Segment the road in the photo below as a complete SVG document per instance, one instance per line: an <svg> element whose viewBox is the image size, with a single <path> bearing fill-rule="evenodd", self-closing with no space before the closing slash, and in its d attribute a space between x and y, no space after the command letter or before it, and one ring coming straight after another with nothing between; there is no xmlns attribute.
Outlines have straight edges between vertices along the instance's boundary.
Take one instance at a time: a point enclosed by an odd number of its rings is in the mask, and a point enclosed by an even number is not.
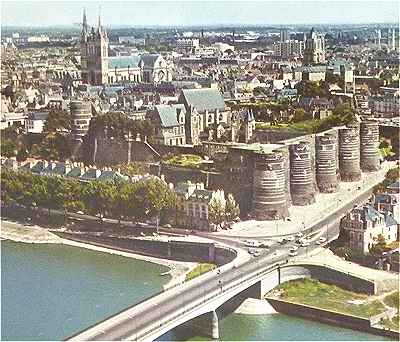
<svg viewBox="0 0 400 342"><path fill-rule="evenodd" d="M72 339L109 340L134 339L140 338L144 328L148 334L150 325L153 330L159 328L158 324L165 324L194 309L199 303L203 303L212 297L242 283L260 272L265 272L279 264L286 264L289 259L289 250L296 243L289 243L284 245L275 244L267 249L258 257L253 257L249 260L236 263L235 266L227 265L203 275L187 283L180 285L153 298L152 302L157 304L149 305L145 302L140 305L129 308L87 331L82 334L75 335ZM328 232L330 239L337 238L337 225L329 225L330 222L335 222L345 213L352 208L353 203L349 203L345 206L308 229L305 233L316 235L310 246L298 248L298 257L313 252L318 246L314 241L321 235L325 235L327 229L332 226L336 230ZM232 240L222 237L214 237L214 240L236 246L241 246L242 242ZM365 192L356 198L355 202L364 201L369 197L369 193ZM210 237L205 232L198 235Z"/></svg>

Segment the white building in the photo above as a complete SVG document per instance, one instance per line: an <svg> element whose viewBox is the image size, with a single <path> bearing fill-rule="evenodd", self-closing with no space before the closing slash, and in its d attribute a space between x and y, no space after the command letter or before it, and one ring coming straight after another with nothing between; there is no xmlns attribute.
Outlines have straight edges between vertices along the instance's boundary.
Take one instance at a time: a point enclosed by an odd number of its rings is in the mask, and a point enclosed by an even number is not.
<svg viewBox="0 0 400 342"><path fill-rule="evenodd" d="M25 129L26 133L42 133L43 131L44 126L45 122L46 121L49 114L48 112L32 112L30 113L29 113L27 118L25 121Z"/></svg>
<svg viewBox="0 0 400 342"><path fill-rule="evenodd" d="M273 48L274 51L276 56L280 56L281 58L286 59L292 57L301 57L303 56L304 48L304 42L302 41L292 40L289 40L285 41L274 43Z"/></svg>
<svg viewBox="0 0 400 342"><path fill-rule="evenodd" d="M342 219L341 226L342 229L348 232L348 246L352 249L367 254L372 246L377 243L378 236L381 235L385 238L386 242L389 243L397 240L398 236L398 224L391 213L387 212L383 213L379 212L373 207L369 205L365 205L354 209Z"/></svg>
<svg viewBox="0 0 400 342"><path fill-rule="evenodd" d="M400 100L399 96L385 95L387 96L376 96L371 98L370 105L373 114L378 117L397 117L400 110Z"/></svg>
<svg viewBox="0 0 400 342"><path fill-rule="evenodd" d="M190 52L199 47L199 39L197 38L180 38L182 39L178 39L176 43L176 48L178 52Z"/></svg>

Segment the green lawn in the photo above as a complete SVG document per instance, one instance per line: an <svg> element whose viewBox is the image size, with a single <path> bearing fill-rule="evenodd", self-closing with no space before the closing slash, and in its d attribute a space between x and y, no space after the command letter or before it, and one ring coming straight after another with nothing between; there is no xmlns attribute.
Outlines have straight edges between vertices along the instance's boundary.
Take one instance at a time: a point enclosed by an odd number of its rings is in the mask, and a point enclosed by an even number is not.
<svg viewBox="0 0 400 342"><path fill-rule="evenodd" d="M198 265L191 271L186 275L186 279L184 280L188 281L199 276L204 273L216 268L216 266L215 264L207 263L202 263Z"/></svg>
<svg viewBox="0 0 400 342"><path fill-rule="evenodd" d="M396 315L392 320L386 319L382 321L382 324L385 328L397 331L399 331L400 320L399 319L399 315Z"/></svg>
<svg viewBox="0 0 400 342"><path fill-rule="evenodd" d="M305 279L301 280L292 281L282 284L279 289L283 290L282 298L285 300L298 303L347 314L367 318L382 312L385 311L384 305L377 300L372 302L359 304L350 302L356 300L362 301L367 299L368 295L348 291L336 286L322 283L315 280Z"/></svg>
<svg viewBox="0 0 400 342"><path fill-rule="evenodd" d="M195 167L195 168L199 167L201 162L202 162L202 158L201 157L197 155L187 154L183 154L181 155L175 155L167 157L164 161L164 163L170 165L174 166L189 167Z"/></svg>
<svg viewBox="0 0 400 342"><path fill-rule="evenodd" d="M321 122L321 120L315 119L311 120L308 120L300 122L288 124L283 124L273 125L271 126L269 122L257 122L256 125L256 129L284 130L292 132L298 132L311 133L316 132Z"/></svg>
<svg viewBox="0 0 400 342"><path fill-rule="evenodd" d="M386 305L399 309L399 291L397 291L391 294L386 296L383 300Z"/></svg>

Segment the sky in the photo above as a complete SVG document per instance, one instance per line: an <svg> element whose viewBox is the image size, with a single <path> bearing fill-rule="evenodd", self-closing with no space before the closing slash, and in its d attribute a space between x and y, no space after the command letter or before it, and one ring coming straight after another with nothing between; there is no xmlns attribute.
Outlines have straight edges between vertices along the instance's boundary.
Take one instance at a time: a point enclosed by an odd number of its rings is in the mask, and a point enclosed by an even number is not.
<svg viewBox="0 0 400 342"><path fill-rule="evenodd" d="M336 0L306 1L302 0L288 1L283 0L267 1L188 1L89 1L64 1L60 0L46 1L35 0L27 1L1 1L1 26L41 26L64 25L70 26L75 23L81 22L83 8L86 7L89 25L97 24L97 18L100 8L103 25L108 26L128 25L133 26L184 26L199 25L240 24L263 25L314 24L391 23L397 23L399 19L399 2L379 0L373 1L362 0L358 1Z"/></svg>

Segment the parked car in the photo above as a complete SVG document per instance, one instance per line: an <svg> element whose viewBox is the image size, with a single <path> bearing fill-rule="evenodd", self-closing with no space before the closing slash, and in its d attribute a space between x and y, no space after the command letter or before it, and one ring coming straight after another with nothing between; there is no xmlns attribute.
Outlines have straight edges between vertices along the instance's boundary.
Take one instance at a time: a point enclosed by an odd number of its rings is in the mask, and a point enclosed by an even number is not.
<svg viewBox="0 0 400 342"><path fill-rule="evenodd" d="M298 254L297 251L293 251L295 250L289 252L289 256L292 257L296 256Z"/></svg>
<svg viewBox="0 0 400 342"><path fill-rule="evenodd" d="M291 242L295 241L295 237L294 236L290 236L285 239L289 242Z"/></svg>
<svg viewBox="0 0 400 342"><path fill-rule="evenodd" d="M299 238L303 237L304 234L300 232L295 235L295 236Z"/></svg>
<svg viewBox="0 0 400 342"><path fill-rule="evenodd" d="M284 238L280 238L279 240L278 238L278 243L280 244L284 244L288 241Z"/></svg>
<svg viewBox="0 0 400 342"><path fill-rule="evenodd" d="M326 242L328 240L324 237L320 237L316 242L316 244L320 245Z"/></svg>

